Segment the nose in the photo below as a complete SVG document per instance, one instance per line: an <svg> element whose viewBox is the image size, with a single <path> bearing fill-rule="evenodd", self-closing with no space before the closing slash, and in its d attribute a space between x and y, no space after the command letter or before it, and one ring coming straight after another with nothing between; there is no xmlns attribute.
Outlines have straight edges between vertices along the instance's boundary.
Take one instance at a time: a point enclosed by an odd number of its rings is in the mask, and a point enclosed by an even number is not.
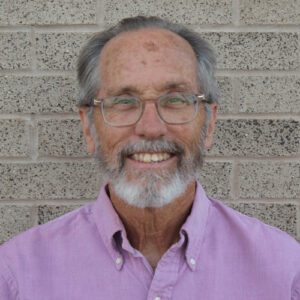
<svg viewBox="0 0 300 300"><path fill-rule="evenodd" d="M145 107L143 114L138 122L136 123L135 128L135 132L137 135L146 139L155 139L161 137L163 137L167 132L167 124L160 118L156 109L155 103L151 102L146 102Z"/></svg>

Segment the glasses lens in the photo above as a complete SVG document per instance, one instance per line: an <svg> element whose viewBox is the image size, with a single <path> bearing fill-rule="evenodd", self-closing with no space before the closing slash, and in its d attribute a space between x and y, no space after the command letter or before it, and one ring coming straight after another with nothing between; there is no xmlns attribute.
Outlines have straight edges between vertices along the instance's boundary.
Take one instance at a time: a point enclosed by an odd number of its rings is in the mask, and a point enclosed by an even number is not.
<svg viewBox="0 0 300 300"><path fill-rule="evenodd" d="M129 125L133 124L137 121L140 116L141 111L142 107L141 106L141 102L138 98L121 96L122 97L112 97L103 99L102 106L102 111L104 118L109 124L119 126Z"/></svg>
<svg viewBox="0 0 300 300"><path fill-rule="evenodd" d="M192 120L195 116L197 109L196 102L197 104L197 99L194 94L178 93L175 93L164 96L158 103L158 110L161 117L164 120L168 123L184 123Z"/></svg>

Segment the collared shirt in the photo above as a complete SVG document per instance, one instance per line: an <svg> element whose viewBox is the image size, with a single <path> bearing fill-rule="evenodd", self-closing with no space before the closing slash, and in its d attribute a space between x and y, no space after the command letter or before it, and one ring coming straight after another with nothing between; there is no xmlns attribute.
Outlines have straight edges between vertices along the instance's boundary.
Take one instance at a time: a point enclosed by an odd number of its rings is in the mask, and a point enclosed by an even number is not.
<svg viewBox="0 0 300 300"><path fill-rule="evenodd" d="M286 234L255 219L245 216L206 196L201 186L198 183L192 210L180 232L180 239L163 255L154 272L142 254L131 246L127 239L125 230L107 195L105 188L101 190L98 200L66 215L44 225L34 227L28 231L19 235L0 247L0 300L98 300L105 299L140 300L144 299L153 300L193 300L275 300L300 299L300 246L296 241Z"/></svg>

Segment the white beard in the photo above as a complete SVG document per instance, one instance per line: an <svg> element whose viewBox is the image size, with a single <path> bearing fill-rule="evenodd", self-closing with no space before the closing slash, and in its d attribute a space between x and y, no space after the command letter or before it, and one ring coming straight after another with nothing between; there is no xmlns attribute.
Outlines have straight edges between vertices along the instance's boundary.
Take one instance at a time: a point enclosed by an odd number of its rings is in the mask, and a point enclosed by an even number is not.
<svg viewBox="0 0 300 300"><path fill-rule="evenodd" d="M203 163L203 153L202 140L199 144L193 151L194 155L188 155L183 153L183 149L175 143L162 140L153 140L151 141L143 140L132 144L127 145L118 153L118 163L113 164L106 159L99 142L97 144L97 158L101 169L114 191L116 195L130 205L141 208L150 207L161 207L170 203L184 193L190 183L194 181ZM139 151L148 152L152 151L177 153L178 159L177 168L171 171L151 170L126 170L125 163L125 159L128 153L138 152Z"/></svg>

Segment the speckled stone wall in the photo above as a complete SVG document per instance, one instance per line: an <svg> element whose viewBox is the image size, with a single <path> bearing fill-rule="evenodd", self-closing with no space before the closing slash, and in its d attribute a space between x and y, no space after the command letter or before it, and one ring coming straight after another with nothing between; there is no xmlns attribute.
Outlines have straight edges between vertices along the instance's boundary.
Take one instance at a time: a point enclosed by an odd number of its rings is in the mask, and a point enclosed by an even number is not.
<svg viewBox="0 0 300 300"><path fill-rule="evenodd" d="M217 78L222 92L214 144L207 154L206 161L199 178L210 196L220 199L233 208L285 231L300 241L300 129L299 4L299 0L211 0L151 0L147 1L127 0L51 0L0 0L0 222L0 244L17 234L35 225L42 224L82 205L94 200L103 181L91 156L87 153L76 108L78 93L75 76L75 66L76 58L84 42L93 34L125 17L141 14L165 17L175 22L184 24L197 31L213 45L218 58Z"/></svg>

